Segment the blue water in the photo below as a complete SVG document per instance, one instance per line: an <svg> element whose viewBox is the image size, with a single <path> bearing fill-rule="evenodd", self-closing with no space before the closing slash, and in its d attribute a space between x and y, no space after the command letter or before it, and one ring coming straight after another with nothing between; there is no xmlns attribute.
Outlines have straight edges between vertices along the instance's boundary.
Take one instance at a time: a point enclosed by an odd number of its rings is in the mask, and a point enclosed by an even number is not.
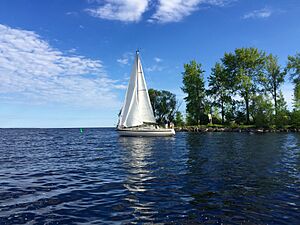
<svg viewBox="0 0 300 225"><path fill-rule="evenodd" d="M300 224L300 134L293 133L279 134L217 133L179 133L173 138L129 138L121 137L112 129L85 129L81 134L79 129L0 129L0 224L128 224L132 223L197 224Z"/></svg>

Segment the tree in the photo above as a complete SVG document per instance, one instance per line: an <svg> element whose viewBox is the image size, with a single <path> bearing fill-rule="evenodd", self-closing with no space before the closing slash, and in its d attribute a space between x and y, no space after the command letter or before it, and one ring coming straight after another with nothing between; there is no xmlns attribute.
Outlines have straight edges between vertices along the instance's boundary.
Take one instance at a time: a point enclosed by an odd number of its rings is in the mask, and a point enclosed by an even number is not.
<svg viewBox="0 0 300 225"><path fill-rule="evenodd" d="M246 122L246 118L245 109L243 101L239 101L239 100L232 99L230 103L231 104L226 104L226 113L225 115L227 122L231 123L234 122L238 124L245 124Z"/></svg>
<svg viewBox="0 0 300 225"><path fill-rule="evenodd" d="M151 88L147 90L149 91L148 92L150 100L154 114L155 118L157 115L156 116L157 112L157 111L159 107L158 105L157 96L161 95L159 94L161 93L157 90Z"/></svg>
<svg viewBox="0 0 300 225"><path fill-rule="evenodd" d="M175 120L174 121L176 126L179 127L184 126L184 119L182 113L179 111L178 110L175 114Z"/></svg>
<svg viewBox="0 0 300 225"><path fill-rule="evenodd" d="M279 64L278 63L278 58L270 54L270 55L266 57L266 62L265 69L264 73L260 74L259 79L260 84L263 86L265 94L266 93L270 93L273 99L275 108L275 115L277 115L278 109L277 104L278 94L280 90L280 85L283 84L285 75L286 75L286 70L282 71Z"/></svg>
<svg viewBox="0 0 300 225"><path fill-rule="evenodd" d="M273 111L273 106L271 101L267 97L267 96L262 95L259 95L252 97L255 98L255 105L252 105L251 108L252 114L253 112L254 124L258 127L268 127L272 125Z"/></svg>
<svg viewBox="0 0 300 225"><path fill-rule="evenodd" d="M204 79L203 75L204 71L201 68L201 64L196 64L198 63L194 60L188 64L184 64L184 67L185 71L183 73L183 86L182 88L183 92L187 94L188 95L184 98L186 102L187 120L191 125L195 124L199 125L201 121L201 117L203 117L204 111L205 90L204 83Z"/></svg>
<svg viewBox="0 0 300 225"><path fill-rule="evenodd" d="M295 85L294 94L294 104L295 110L296 110L300 111L300 83L298 83Z"/></svg>
<svg viewBox="0 0 300 225"><path fill-rule="evenodd" d="M174 121L174 117L175 115L177 102L176 97L176 95L168 91L163 90L159 91L154 89L149 89L148 91L150 99L151 104L153 108L154 113L157 123L162 124L163 124L165 120L172 121Z"/></svg>
<svg viewBox="0 0 300 225"><path fill-rule="evenodd" d="M222 118L220 116L219 109L217 105L215 104L213 104L212 110L211 115L212 113L212 123L215 124L221 124L222 122Z"/></svg>
<svg viewBox="0 0 300 225"><path fill-rule="evenodd" d="M294 105L296 110L300 110L300 53L298 53L294 56L288 56L288 61L287 68L286 68L289 73L292 80L295 85L294 92Z"/></svg>
<svg viewBox="0 0 300 225"><path fill-rule="evenodd" d="M300 110L294 110L291 114L291 125L296 128L300 128Z"/></svg>
<svg viewBox="0 0 300 225"><path fill-rule="evenodd" d="M289 120L289 112L287 108L287 104L284 98L282 93L281 90L278 96L277 105L277 111L275 115L275 123L276 127L281 128L288 124Z"/></svg>
<svg viewBox="0 0 300 225"><path fill-rule="evenodd" d="M224 57L223 57L222 61L228 74L228 79L235 91L238 91L240 95L244 100L245 104L246 112L247 123L249 124L250 120L250 102L251 98L255 95L257 87L255 81L256 79L263 71L265 63L265 53L260 51L255 48L239 48L241 49L236 49L234 53L225 53Z"/></svg>
<svg viewBox="0 0 300 225"><path fill-rule="evenodd" d="M221 108L221 112L222 124L224 124L225 112L225 104L231 101L229 84L228 80L228 77L225 69L223 65L219 63L216 63L214 67L208 80L209 80L209 89L206 93L211 96L214 100L214 105L219 107Z"/></svg>

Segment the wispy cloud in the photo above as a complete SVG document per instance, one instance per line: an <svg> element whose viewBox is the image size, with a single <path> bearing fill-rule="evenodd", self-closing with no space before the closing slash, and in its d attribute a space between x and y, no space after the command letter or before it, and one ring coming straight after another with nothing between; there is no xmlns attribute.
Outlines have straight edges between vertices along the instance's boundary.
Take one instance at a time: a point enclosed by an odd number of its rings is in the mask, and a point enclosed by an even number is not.
<svg viewBox="0 0 300 225"><path fill-rule="evenodd" d="M67 14L65 15L70 16L77 16L78 14L78 12L70 11L65 13Z"/></svg>
<svg viewBox="0 0 300 225"><path fill-rule="evenodd" d="M194 11L198 10L200 5L223 6L227 5L227 4L235 1L237 0L159 0L158 7L157 5L157 10L153 16L147 21L152 22L165 23L181 21L184 17L188 16L194 12Z"/></svg>
<svg viewBox="0 0 300 225"><path fill-rule="evenodd" d="M128 63L128 58L119 58L121 59L117 59L117 62L123 65L127 65Z"/></svg>
<svg viewBox="0 0 300 225"><path fill-rule="evenodd" d="M154 8L155 10L154 14L148 18L148 22L167 23L172 22L176 22L180 21L187 16L198 10L200 6L217 6L222 7L238 0L155 0L157 1L149 0L88 0L89 3L94 5L84 11L88 12L91 15L98 18L109 20L116 20L124 22L137 22L141 20L144 13Z"/></svg>
<svg viewBox="0 0 300 225"><path fill-rule="evenodd" d="M123 54L121 58L117 59L117 62L122 65L128 65L130 60L133 60L134 56L133 57L133 53L129 52L127 52Z"/></svg>
<svg viewBox="0 0 300 225"><path fill-rule="evenodd" d="M158 57L154 57L153 59L155 62L155 64L151 66L146 67L145 70L147 72L159 72L163 70L165 68L161 65L162 59Z"/></svg>
<svg viewBox="0 0 300 225"><path fill-rule="evenodd" d="M106 74L101 61L90 59L86 57L78 55L69 55L54 48L47 42L34 32L20 29L16 29L0 24L0 100L9 98L16 101L45 103L49 102L64 103L75 105L80 105L106 107L114 107L120 104L114 91L116 89L124 88L118 81L110 79Z"/></svg>
<svg viewBox="0 0 300 225"><path fill-rule="evenodd" d="M163 60L162 59L158 57L154 57L154 61L158 63L159 63Z"/></svg>
<svg viewBox="0 0 300 225"><path fill-rule="evenodd" d="M243 17L243 19L255 19L266 18L270 17L273 13L274 12L270 9L266 7L258 10L256 10L246 13Z"/></svg>
<svg viewBox="0 0 300 225"><path fill-rule="evenodd" d="M67 51L70 53L75 54L77 50L76 48L72 48Z"/></svg>
<svg viewBox="0 0 300 225"><path fill-rule="evenodd" d="M98 18L110 20L117 20L125 22L136 22L140 20L143 14L147 9L149 0L104 0L100 1L89 1L92 3L96 3L96 6L93 7L85 10L91 15Z"/></svg>
<svg viewBox="0 0 300 225"><path fill-rule="evenodd" d="M148 67L147 66L145 70L147 71L145 72L158 72L163 70L164 68L161 66L156 64Z"/></svg>

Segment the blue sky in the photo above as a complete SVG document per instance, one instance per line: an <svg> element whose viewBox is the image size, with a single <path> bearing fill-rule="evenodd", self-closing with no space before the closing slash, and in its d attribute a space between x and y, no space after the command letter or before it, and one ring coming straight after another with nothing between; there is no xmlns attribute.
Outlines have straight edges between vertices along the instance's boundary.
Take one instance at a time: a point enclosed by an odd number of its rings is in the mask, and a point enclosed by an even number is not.
<svg viewBox="0 0 300 225"><path fill-rule="evenodd" d="M212 66L223 56L224 52L230 52L239 47L255 47L278 56L281 65L285 66L288 55L293 55L300 51L300 1L295 0L150 0L37 0L0 0L0 127L86 127L115 126L118 112L122 104L135 50L140 49L148 87L168 90L175 93L181 100L184 96L180 89L184 63L194 59L201 63L208 77ZM282 89L287 102L291 105L292 95L292 86L288 80Z"/></svg>

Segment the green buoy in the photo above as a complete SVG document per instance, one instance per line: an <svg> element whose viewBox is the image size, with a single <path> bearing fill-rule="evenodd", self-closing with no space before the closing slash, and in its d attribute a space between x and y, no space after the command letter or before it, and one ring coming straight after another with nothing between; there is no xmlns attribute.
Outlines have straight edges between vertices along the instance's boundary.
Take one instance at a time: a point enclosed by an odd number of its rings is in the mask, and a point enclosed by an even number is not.
<svg viewBox="0 0 300 225"><path fill-rule="evenodd" d="M80 133L83 133L83 128L80 128Z"/></svg>

